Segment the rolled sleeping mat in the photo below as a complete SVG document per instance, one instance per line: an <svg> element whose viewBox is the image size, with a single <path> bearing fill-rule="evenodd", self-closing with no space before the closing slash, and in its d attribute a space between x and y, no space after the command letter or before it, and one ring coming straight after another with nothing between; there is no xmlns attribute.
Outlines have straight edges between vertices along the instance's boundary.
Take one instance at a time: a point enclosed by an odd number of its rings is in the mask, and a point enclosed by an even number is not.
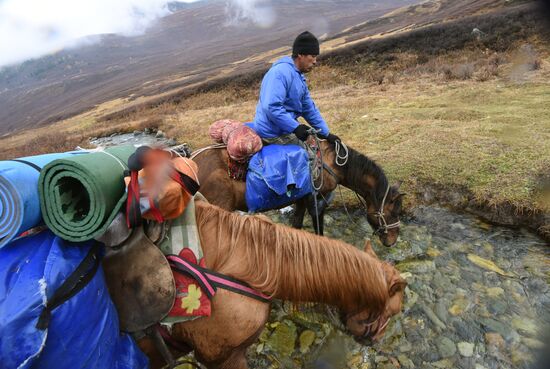
<svg viewBox="0 0 550 369"><path fill-rule="evenodd" d="M0 161L0 248L7 244L24 232L42 223L42 215L40 210L40 206L38 186L39 176L42 168L52 161L63 158L81 156L88 153L82 150L64 153L58 153L24 157L12 160Z"/></svg>
<svg viewBox="0 0 550 369"><path fill-rule="evenodd" d="M40 205L45 224L57 235L66 241L80 242L92 239L104 233L122 207L126 199L124 176L129 156L137 149L133 146L117 146L84 155L56 160L47 165L41 172L39 180Z"/></svg>

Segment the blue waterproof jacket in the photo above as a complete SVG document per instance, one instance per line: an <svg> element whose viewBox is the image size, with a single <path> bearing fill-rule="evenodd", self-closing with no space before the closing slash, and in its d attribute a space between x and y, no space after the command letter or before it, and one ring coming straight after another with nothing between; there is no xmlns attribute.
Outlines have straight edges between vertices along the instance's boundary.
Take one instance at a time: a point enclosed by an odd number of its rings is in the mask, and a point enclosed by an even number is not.
<svg viewBox="0 0 550 369"><path fill-rule="evenodd" d="M326 136L329 132L328 127L310 96L304 75L297 69L291 57L287 56L276 61L264 77L261 86L259 101L257 105L254 121L248 125L263 138L272 138L291 133L299 124L297 118L301 116L316 129L320 130L320 134Z"/></svg>

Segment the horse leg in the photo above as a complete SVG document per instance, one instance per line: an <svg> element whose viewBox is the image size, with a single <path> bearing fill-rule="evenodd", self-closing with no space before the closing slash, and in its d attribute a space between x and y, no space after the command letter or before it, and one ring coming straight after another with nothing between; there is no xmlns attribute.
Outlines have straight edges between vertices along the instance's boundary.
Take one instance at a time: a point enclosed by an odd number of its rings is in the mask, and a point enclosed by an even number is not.
<svg viewBox="0 0 550 369"><path fill-rule="evenodd" d="M209 369L225 369L229 368L246 369L245 351L257 339L263 329L269 314L269 304L238 294L221 289L218 290L212 301L212 313L210 317L204 317L188 322L174 324L172 328L172 337L179 342L183 342L194 348L195 358Z"/></svg>
<svg viewBox="0 0 550 369"><path fill-rule="evenodd" d="M312 220L313 227L316 234L323 236L324 232L324 214L326 209L334 198L334 193L330 191L325 197L318 195L318 197L316 198L313 196L308 197L308 204L307 208ZM317 206L315 206L315 198L317 201Z"/></svg>
<svg viewBox="0 0 550 369"><path fill-rule="evenodd" d="M248 369L248 364L246 358L246 354L247 348L251 345L257 340L261 333L264 328L263 324L253 336L252 336L241 345L233 350L229 357L221 362L213 363L206 363L197 356L197 359L205 364L208 369Z"/></svg>
<svg viewBox="0 0 550 369"><path fill-rule="evenodd" d="M304 228L303 227L303 222L309 196L297 200L299 201L296 202L296 206L292 221L292 227L298 229Z"/></svg>

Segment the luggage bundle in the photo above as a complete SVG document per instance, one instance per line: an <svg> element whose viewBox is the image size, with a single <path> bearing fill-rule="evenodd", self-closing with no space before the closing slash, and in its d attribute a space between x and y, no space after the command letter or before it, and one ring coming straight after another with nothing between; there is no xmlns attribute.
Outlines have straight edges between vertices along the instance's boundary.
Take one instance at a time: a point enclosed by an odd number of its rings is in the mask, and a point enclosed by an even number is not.
<svg viewBox="0 0 550 369"><path fill-rule="evenodd" d="M215 122L211 125L209 130L210 136L216 143L222 143L226 144L229 157L233 160L239 163L246 163L253 155L261 150L263 146L262 141L255 131L246 125L238 121L228 119L224 119Z"/></svg>
<svg viewBox="0 0 550 369"><path fill-rule="evenodd" d="M112 250L96 240L101 239L104 243L129 239L133 231L127 228L136 228L138 234L143 232L141 225L143 218L162 222L179 217L198 189L197 165L190 160L165 150L121 146L111 148L42 155L0 162L0 360L2 368L148 368L148 361L130 336L120 332L121 328L128 331L127 317L119 318L119 306L113 303L109 270L104 270L100 262L105 260L105 268L131 270L126 258L109 257ZM169 266L161 251L155 245L155 251L149 250L150 260L162 260L164 264L146 266L155 269L159 278L139 286L147 296L153 296L150 291L161 291L159 284L167 282L167 292L163 300L170 310L175 297L173 277ZM163 316L152 316L152 320L135 325L141 330L159 321ZM148 307L135 306L136 313Z"/></svg>

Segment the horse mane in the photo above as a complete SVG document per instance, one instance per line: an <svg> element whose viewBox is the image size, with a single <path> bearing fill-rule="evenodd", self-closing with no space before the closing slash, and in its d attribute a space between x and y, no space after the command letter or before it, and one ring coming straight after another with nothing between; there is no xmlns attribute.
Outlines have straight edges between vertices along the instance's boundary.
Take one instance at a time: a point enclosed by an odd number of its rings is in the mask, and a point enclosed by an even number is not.
<svg viewBox="0 0 550 369"><path fill-rule="evenodd" d="M388 180L383 170L376 162L365 155L352 148L347 147L349 151L348 160L344 167L344 174L346 183L353 189L365 198L364 189L364 174L372 175L376 180L376 187L373 193L376 207L380 204L384 196L388 186Z"/></svg>
<svg viewBox="0 0 550 369"><path fill-rule="evenodd" d="M350 245L340 241L318 236L275 223L263 217L253 216L245 216L228 212L210 204L197 202L197 222L201 236L207 232L210 237L215 229L217 245L214 260L208 263L209 268L246 282L254 288L264 293L280 299L297 302L321 302L333 305L348 311L368 306L375 313L382 313L388 298L388 288L380 260Z"/></svg>

